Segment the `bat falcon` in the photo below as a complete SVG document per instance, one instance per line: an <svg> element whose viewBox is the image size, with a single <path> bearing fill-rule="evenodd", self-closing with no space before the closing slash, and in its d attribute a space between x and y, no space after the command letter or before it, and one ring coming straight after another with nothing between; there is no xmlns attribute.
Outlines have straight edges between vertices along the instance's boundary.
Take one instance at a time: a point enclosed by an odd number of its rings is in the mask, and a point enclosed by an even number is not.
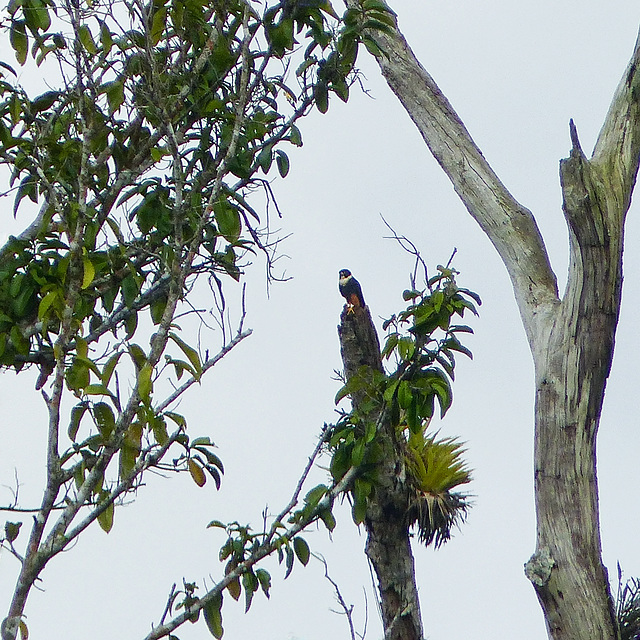
<svg viewBox="0 0 640 640"><path fill-rule="evenodd" d="M351 310L358 307L363 308L365 307L365 303L360 284L352 275L348 269L342 269L339 273L339 290L342 296L346 299L347 303Z"/></svg>

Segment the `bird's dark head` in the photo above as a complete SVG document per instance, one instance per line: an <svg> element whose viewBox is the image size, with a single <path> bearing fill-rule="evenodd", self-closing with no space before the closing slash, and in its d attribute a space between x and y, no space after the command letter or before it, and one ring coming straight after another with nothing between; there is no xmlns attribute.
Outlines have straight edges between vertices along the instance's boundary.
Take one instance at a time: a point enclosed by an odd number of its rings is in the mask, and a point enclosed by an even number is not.
<svg viewBox="0 0 640 640"><path fill-rule="evenodd" d="M340 279L345 279L352 275L349 269L343 269L339 271L339 275Z"/></svg>

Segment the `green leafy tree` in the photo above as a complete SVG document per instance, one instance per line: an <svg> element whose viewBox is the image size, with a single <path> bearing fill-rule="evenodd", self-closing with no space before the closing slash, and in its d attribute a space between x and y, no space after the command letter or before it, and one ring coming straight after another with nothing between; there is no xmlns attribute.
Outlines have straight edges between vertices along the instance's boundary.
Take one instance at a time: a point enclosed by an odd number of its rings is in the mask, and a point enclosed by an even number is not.
<svg viewBox="0 0 640 640"><path fill-rule="evenodd" d="M48 412L47 484L31 528L8 520L2 542L22 566L9 611L2 624L2 640L27 635L24 614L30 592L45 566L96 522L107 533L112 529L120 503L142 486L145 474L154 470L188 472L199 487L211 480L219 487L224 467L208 436L197 436L173 407L185 391L249 334L242 321L215 356L192 345L192 337L176 323L180 317L196 313L189 299L202 281L218 296L225 338L229 330L224 316L226 286L240 280L250 255L262 252L272 278L273 246L263 208L275 204L271 183L275 174L285 177L289 170L288 147L303 144L297 123L315 105L325 113L331 94L347 101L359 46L376 47L362 27L388 28L392 16L376 3L365 3L339 19L328 0L269 3L261 10L241 0L138 1L122 4L106 1L23 0L10 2L3 20L17 61L53 88L33 97L19 83L13 60L0 62L0 163L8 172L15 217L36 206L35 220L0 249L0 365L18 372L33 366L41 370L37 383ZM270 576L254 565L265 556L276 552L291 571L295 556L305 565L310 551L297 534L318 517L333 529L332 502L354 476L352 471L317 497L308 497L304 512L285 527L302 491L302 480L290 503L268 530L257 533L236 524L211 523L226 530L230 539L221 556L228 561L226 577L200 598L191 582L174 595L183 612L153 628L148 638L165 637L187 620L195 621L202 610L212 635L221 637L223 590L236 598L244 591L248 609L255 591L269 592Z"/></svg>

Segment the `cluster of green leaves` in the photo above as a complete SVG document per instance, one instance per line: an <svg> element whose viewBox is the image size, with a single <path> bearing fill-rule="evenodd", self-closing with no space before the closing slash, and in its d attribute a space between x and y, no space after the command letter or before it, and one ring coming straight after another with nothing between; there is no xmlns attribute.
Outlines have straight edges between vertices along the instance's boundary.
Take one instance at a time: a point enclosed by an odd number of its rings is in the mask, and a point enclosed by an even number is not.
<svg viewBox="0 0 640 640"><path fill-rule="evenodd" d="M320 484L308 491L304 498L304 504L302 508L295 511L291 516L289 521L292 523L298 523L308 521L312 516L317 520L321 520L329 532L333 531L336 525L336 521L332 511L332 505L328 504L323 508L319 508L320 503L330 491L329 487L324 484ZM290 571L290 564L288 559L287 564L288 571Z"/></svg>
<svg viewBox="0 0 640 640"><path fill-rule="evenodd" d="M131 29L122 30L109 2L96 2L65 17L65 6L49 0L21 0L9 4L10 40L20 65L30 57L45 70L56 62L65 73L66 85L31 99L12 77L18 74L4 61L0 86L0 163L9 167L15 195L14 215L26 199L41 206L37 228L9 241L0 254L0 364L18 370L33 362L43 369L43 382L57 365L62 365L67 388L81 400L72 413L68 431L73 446L62 460L74 462L73 472L78 482L102 446L120 446L120 478L128 476L136 462L145 430L161 446L167 441L166 415L184 429L184 417L153 410L153 387L160 374L157 356L134 341L142 312L168 333L185 358L167 354L163 372L173 371L178 381L185 371L198 380L203 368L197 352L177 335L167 300L183 297L193 279L202 274L220 283L221 274L240 279L242 255L259 247L259 216L246 197L265 180L274 159L281 176L288 174L289 160L281 145L303 143L295 122L313 103L313 77L293 90L286 86L281 63L273 73L269 63L291 53L294 41L281 45L278 34L292 26L317 42L321 52L336 47L328 17L336 16L328 3L306 3L302 8L271 7L262 17L241 0L221 3L203 1L134 3L129 7ZM139 403L122 424L123 402L114 373L124 352L132 358ZM219 484L215 465L188 456L188 468L197 484L203 484L203 469L209 470ZM84 414L92 417L96 429L81 441L76 440ZM279 100L282 94L296 103Z"/></svg>
<svg viewBox="0 0 640 640"><path fill-rule="evenodd" d="M389 408L392 424L406 426L410 433L421 433L424 426L434 415L435 401L439 404L441 417L450 408L452 401L451 383L454 379L455 354L460 353L471 358L472 354L460 341L459 334L474 333L470 326L453 323L455 316L462 318L467 310L477 316L476 304L481 304L479 296L473 292L457 286L455 279L456 271L447 267L438 267L438 274L431 278L425 290L406 290L403 294L404 300L411 303L407 309L385 321L383 328L389 331L382 352L383 357L388 359L395 355L397 369L383 392L385 402Z"/></svg>
<svg viewBox="0 0 640 640"><path fill-rule="evenodd" d="M215 520L209 523L208 527L222 529L227 533L227 539L220 549L219 558L222 563L226 561L224 585L222 589L216 589L208 598L202 609L198 609L191 618L192 623L197 621L202 610L208 629L215 638L222 638L224 631L222 624L222 610L225 592L235 600L239 600L243 592L245 596L245 612L249 611L256 592L261 591L268 599L270 596L271 574L263 568L255 566L256 558L261 557L263 551L274 531L284 528L276 522L271 532L256 533L247 525L240 525L237 521L226 524ZM304 567L308 564L310 557L310 549L305 540L299 535L292 538L283 535L278 537L275 546L280 564L285 561L286 569L285 579L290 575L296 558ZM198 600L195 595L196 583L187 583L185 587L183 599L178 603L177 608L184 608L187 612Z"/></svg>
<svg viewBox="0 0 640 640"><path fill-rule="evenodd" d="M467 496L453 489L471 481L471 473L462 457L465 451L462 444L456 438L447 438L437 439L437 435L413 434L409 436L406 458L407 475L412 489L412 496L407 515L407 523L411 526L416 525L419 539L426 545L434 544L436 548L450 539L452 529L464 520L469 507Z"/></svg>
<svg viewBox="0 0 640 640"><path fill-rule="evenodd" d="M459 515L466 502L451 492L453 488L470 480L469 473L460 457L464 449L454 440L439 440L425 434L438 402L442 417L451 406L456 352L472 358L471 351L460 342L459 335L473 332L470 326L454 323L456 316L462 318L467 311L477 315L476 304L481 304L480 298L473 292L458 286L455 279L457 272L449 267L438 267L438 274L429 279L424 290L413 289L403 292L404 301L411 303L405 310L385 321L384 326L388 333L381 353L386 360L394 359L395 369L387 374L364 367L348 380L336 396L336 403L346 396L359 394L358 408L343 415L333 431L330 442L332 452L331 474L338 480L354 465L361 470L352 488L353 518L358 525L364 521L368 500L376 485L376 469L385 452L379 434L380 425L388 421L406 452L406 462L415 495L415 507L421 510L426 504L427 516L418 518L414 509L409 516L411 522L422 523L421 537L426 544L445 539L439 534L428 532L427 526L434 501L444 498L457 503ZM450 524L458 517L450 516L444 520Z"/></svg>

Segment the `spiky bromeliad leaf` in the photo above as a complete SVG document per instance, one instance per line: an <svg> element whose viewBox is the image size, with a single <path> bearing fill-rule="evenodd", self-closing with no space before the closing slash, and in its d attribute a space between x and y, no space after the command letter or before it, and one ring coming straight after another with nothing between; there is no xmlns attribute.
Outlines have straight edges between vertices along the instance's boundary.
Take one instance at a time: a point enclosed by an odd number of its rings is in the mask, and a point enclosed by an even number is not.
<svg viewBox="0 0 640 640"><path fill-rule="evenodd" d="M640 636L640 579L636 578L630 578L622 587L622 572L618 564L618 577L619 581L616 602L616 616L620 631L620 636L621 640L637 640Z"/></svg>
<svg viewBox="0 0 640 640"><path fill-rule="evenodd" d="M452 490L456 487L471 481L471 473L462 457L465 451L462 444L454 438L444 438L436 441L436 435L430 436L416 434L410 438L406 460L407 468L414 494L407 515L409 525L417 525L419 539L427 546L433 543L436 548L450 539L453 527L461 524L465 519L470 504L467 495Z"/></svg>

